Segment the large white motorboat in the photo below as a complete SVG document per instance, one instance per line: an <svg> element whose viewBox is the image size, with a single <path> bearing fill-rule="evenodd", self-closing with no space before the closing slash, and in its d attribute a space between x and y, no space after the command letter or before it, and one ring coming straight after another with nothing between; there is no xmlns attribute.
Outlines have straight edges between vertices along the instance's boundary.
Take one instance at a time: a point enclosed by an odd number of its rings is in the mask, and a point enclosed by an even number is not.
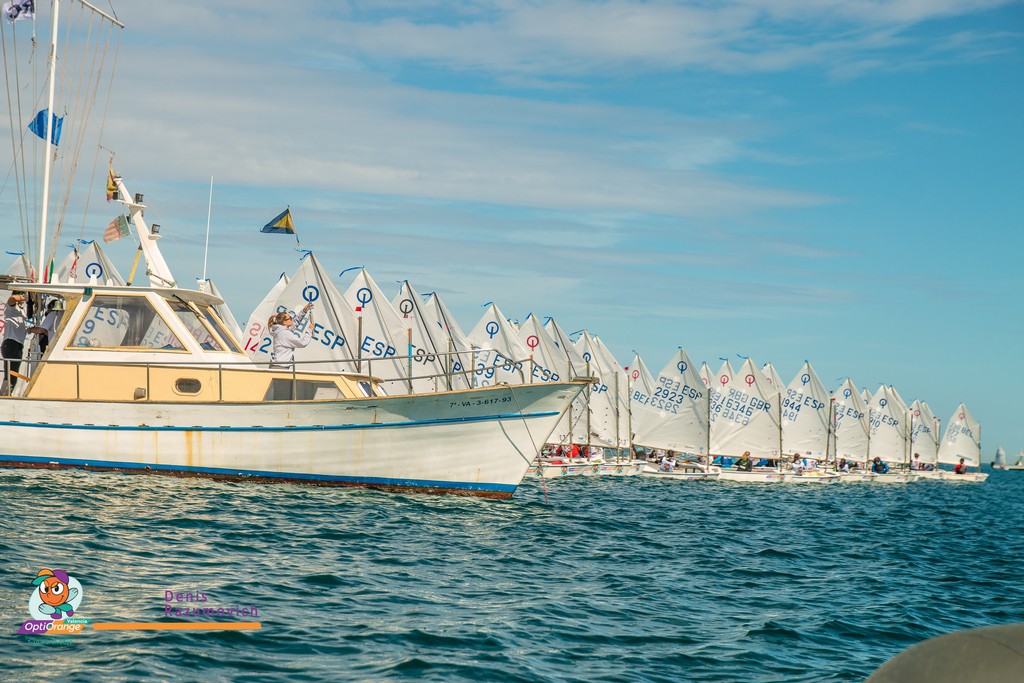
<svg viewBox="0 0 1024 683"><path fill-rule="evenodd" d="M25 283L10 286L29 293L62 301L66 309L44 357L35 363L14 396L0 397L1 465L20 467L67 467L266 481L282 481L502 497L511 496L570 402L587 386L587 380L497 386L468 390L397 396L385 396L379 379L367 374L316 371L316 366L269 370L250 360L213 309L223 301L211 294L176 287ZM137 199L124 200L145 252L151 281L174 283ZM116 178L120 197L130 197L121 179Z"/></svg>

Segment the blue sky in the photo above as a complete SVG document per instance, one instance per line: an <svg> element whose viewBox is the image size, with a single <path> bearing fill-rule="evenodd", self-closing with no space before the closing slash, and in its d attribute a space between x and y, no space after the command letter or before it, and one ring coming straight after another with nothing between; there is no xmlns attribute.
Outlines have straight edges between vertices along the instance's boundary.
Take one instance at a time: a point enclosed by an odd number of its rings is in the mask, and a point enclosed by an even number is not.
<svg viewBox="0 0 1024 683"><path fill-rule="evenodd" d="M626 364L635 350L655 369L681 344L695 361L749 355L759 364L771 361L787 382L809 359L829 389L848 374L861 388L893 383L907 401L925 399L944 423L962 400L982 423L983 460L1001 445L1012 454L1024 447L1019 388L1024 382L1024 277L1020 266L1024 221L1024 4L997 0L803 0L652 3L624 2L186 2L117 5L124 31L103 139L132 190L146 193L148 218L165 226L164 252L181 281L201 276L210 176L215 179L209 273L242 320L278 278L298 267L293 241L258 229L290 204L304 246L338 271L363 264L390 296L404 277L422 292L438 291L467 330L492 300L511 317L554 316L565 330L590 329ZM101 201L92 207L85 236L98 237L109 218ZM107 250L128 271L132 245L116 244Z"/></svg>

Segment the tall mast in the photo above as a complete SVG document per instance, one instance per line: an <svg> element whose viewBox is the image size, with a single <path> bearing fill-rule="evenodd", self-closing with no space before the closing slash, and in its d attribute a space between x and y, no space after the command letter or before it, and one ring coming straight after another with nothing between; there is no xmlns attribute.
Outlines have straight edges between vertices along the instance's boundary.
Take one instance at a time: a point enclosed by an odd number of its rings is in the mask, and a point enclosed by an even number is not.
<svg viewBox="0 0 1024 683"><path fill-rule="evenodd" d="M52 156L50 146L53 133L53 111L55 92L56 53L59 11L59 0L54 0L49 68L48 102L44 144L45 153L43 184L38 268L37 273L37 283L44 282L49 193Z"/></svg>

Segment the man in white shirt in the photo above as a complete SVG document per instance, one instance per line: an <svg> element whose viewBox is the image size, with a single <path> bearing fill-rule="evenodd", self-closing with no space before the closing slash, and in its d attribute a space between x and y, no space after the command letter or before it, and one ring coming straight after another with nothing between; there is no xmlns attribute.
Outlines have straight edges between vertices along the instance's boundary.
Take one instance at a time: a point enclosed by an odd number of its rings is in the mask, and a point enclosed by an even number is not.
<svg viewBox="0 0 1024 683"><path fill-rule="evenodd" d="M28 326L25 310L25 304L26 298L24 293L15 291L10 295L4 310L4 319L3 340L0 349L4 365L4 393L12 393L16 385L23 355L25 338L28 332L37 334L46 332L42 327L34 326Z"/></svg>
<svg viewBox="0 0 1024 683"><path fill-rule="evenodd" d="M54 298L46 305L46 312L40 322L40 327L44 332L39 335L39 353L44 354L48 346L49 342L53 336L63 314L63 305L61 300Z"/></svg>

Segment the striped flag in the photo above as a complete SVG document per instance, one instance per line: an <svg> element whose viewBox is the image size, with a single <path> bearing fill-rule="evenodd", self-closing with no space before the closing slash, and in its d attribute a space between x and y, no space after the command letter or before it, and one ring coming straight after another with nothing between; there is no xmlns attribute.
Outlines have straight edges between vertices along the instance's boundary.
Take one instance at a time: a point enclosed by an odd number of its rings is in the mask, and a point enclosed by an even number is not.
<svg viewBox="0 0 1024 683"><path fill-rule="evenodd" d="M104 242L108 243L122 238L129 234L128 222L124 215L120 215L109 224L106 228L103 236Z"/></svg>

